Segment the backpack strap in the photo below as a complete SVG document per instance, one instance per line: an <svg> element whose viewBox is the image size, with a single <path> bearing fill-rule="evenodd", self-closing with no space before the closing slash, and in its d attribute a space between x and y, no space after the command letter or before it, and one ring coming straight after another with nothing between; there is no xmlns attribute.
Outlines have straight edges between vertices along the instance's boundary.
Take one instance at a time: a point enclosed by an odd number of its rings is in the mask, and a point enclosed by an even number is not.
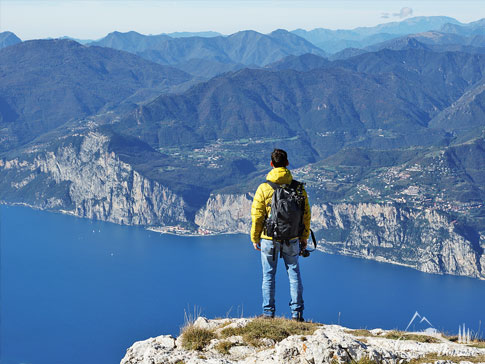
<svg viewBox="0 0 485 364"><path fill-rule="evenodd" d="M277 184L268 180L266 180L266 184L267 183L275 190L281 187L280 186L280 185Z"/></svg>
<svg viewBox="0 0 485 364"><path fill-rule="evenodd" d="M310 230L311 238L312 238L314 247L312 250L307 250L310 252L312 252L316 250L317 248L317 239L316 241L314 233L311 228Z"/></svg>
<svg viewBox="0 0 485 364"><path fill-rule="evenodd" d="M300 185L302 184L298 181L293 179L289 186L291 186L289 187L295 189Z"/></svg>
<svg viewBox="0 0 485 364"><path fill-rule="evenodd" d="M266 180L266 184L267 183L275 190L281 187L281 185L275 183L268 180ZM296 189L301 183L295 180L291 180L293 181L288 185L290 188Z"/></svg>

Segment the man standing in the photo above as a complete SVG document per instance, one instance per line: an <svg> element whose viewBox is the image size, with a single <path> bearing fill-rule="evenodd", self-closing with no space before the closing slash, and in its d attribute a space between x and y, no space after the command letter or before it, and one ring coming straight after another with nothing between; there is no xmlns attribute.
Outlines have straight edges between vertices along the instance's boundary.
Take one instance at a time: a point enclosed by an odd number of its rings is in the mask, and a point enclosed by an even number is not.
<svg viewBox="0 0 485 364"><path fill-rule="evenodd" d="M261 251L261 255L263 275L262 289L263 297L263 318L273 318L275 313L275 277L279 254L283 257L290 284L290 294L291 298L290 305L293 320L304 321L303 316L304 303L302 294L303 290L298 260L300 249L305 249L310 232L310 208L307 195L302 184L294 182L290 171L286 168L289 164L286 151L276 148L271 155L271 164L273 168L266 177L267 181L259 186L254 197L251 213L252 220L251 235L251 240L255 249ZM304 199L302 209L302 220L296 228L297 233L287 239L278 240L273 233L268 232L265 223L270 215L273 195L279 186L290 186L298 186Z"/></svg>

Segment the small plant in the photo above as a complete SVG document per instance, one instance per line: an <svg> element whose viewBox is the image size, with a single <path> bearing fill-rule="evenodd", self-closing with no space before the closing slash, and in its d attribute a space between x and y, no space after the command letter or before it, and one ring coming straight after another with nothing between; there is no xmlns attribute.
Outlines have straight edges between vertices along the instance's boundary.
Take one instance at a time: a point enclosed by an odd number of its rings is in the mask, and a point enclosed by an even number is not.
<svg viewBox="0 0 485 364"><path fill-rule="evenodd" d="M235 345L235 344L229 341L225 340L221 341L220 341L216 344L215 349L222 354L223 354L227 355L230 354L230 348Z"/></svg>
<svg viewBox="0 0 485 364"><path fill-rule="evenodd" d="M226 328L221 331L221 337L242 336L245 343L254 346L261 346L260 340L266 338L279 342L288 337L294 335L311 335L319 326L318 324L306 322L298 322L289 320L282 318L276 318L271 320L259 318L256 318L243 327L235 328Z"/></svg>
<svg viewBox="0 0 485 364"><path fill-rule="evenodd" d="M215 334L211 330L197 327L190 325L184 328L182 332L182 345L185 349L192 350L202 350L208 345L211 340L215 338Z"/></svg>

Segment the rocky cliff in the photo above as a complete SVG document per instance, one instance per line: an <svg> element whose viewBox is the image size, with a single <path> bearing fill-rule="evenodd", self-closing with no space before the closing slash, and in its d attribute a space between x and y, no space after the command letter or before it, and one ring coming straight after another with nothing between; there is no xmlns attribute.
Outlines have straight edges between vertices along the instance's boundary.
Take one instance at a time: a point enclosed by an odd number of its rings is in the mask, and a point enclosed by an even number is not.
<svg viewBox="0 0 485 364"><path fill-rule="evenodd" d="M312 228L316 234L320 249L324 251L404 265L429 273L450 274L474 277L485 279L485 256L484 252L485 238L470 231L468 227L455 221L447 214L433 209L414 209L395 203L337 203L333 204L317 204L312 206ZM247 195L212 195L204 208L196 214L196 223L202 228L217 232L227 231L243 233L248 233L250 226L250 209L252 197Z"/></svg>
<svg viewBox="0 0 485 364"><path fill-rule="evenodd" d="M176 339L168 335L164 335L134 343L128 350L120 364L142 364L209 363L218 364L241 363L272 363L335 363L400 364L411 363L477 363L485 361L485 349L452 342L438 334L427 335L385 331L380 329L370 330L352 330L336 325L325 325L309 323L290 324L280 319L259 321L245 318L235 319L208 320L204 318L198 318L193 325L200 338L204 332L207 337L206 343L198 342L197 350L187 349L189 343L183 334ZM295 334L283 331L275 335L275 328L290 327L288 331L296 330L300 334ZM258 330L257 337L251 337L248 326Z"/></svg>
<svg viewBox="0 0 485 364"><path fill-rule="evenodd" d="M57 142L55 146L44 148L39 152L35 147L12 160L6 159L0 160L0 200L7 202L22 202L35 207L60 211L82 217L102 220L126 225L164 225L179 224L187 222L184 209L185 203L183 199L155 181L149 180L125 163L113 152L108 151L109 138L101 133L89 132L66 138Z"/></svg>
<svg viewBox="0 0 485 364"><path fill-rule="evenodd" d="M251 218L250 213L253 195L249 194L235 195L237 194L216 194L210 196L205 207L199 210L195 217L195 223L202 228L213 232L222 233L228 232L233 233L241 233L248 234L250 230Z"/></svg>
<svg viewBox="0 0 485 364"><path fill-rule="evenodd" d="M0 158L0 200L13 203L22 202L35 207L65 212L77 216L130 225L159 226L195 224L202 229L217 233L249 233L252 194L212 194L193 220L188 214L189 209L183 198L153 179L148 178L120 159L119 155L109 149L110 137L102 133L84 130L80 133L62 138L49 145L36 145L12 159ZM461 275L485 279L485 238L462 221L456 221L449 213L431 208L414 208L396 202L382 203L335 203L312 204L312 227L316 234L320 248L324 251L404 265L429 273Z"/></svg>

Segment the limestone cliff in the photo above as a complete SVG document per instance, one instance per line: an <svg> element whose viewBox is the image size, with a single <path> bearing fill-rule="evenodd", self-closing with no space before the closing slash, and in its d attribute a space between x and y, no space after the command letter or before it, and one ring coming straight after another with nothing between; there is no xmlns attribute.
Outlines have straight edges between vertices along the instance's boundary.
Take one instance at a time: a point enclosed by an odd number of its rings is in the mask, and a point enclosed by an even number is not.
<svg viewBox="0 0 485 364"><path fill-rule="evenodd" d="M214 232L249 233L251 220L250 213L251 206L253 195L251 194L236 195L230 194L215 194L210 197L207 202L205 208L199 210L195 217L195 223L204 229Z"/></svg>
<svg viewBox="0 0 485 364"><path fill-rule="evenodd" d="M11 159L7 158L0 159L0 201L11 203L22 203L39 208L65 212L77 216L130 225L157 226L197 224L201 229L217 233L248 233L250 229L250 212L252 194L213 194L193 218L187 213L189 209L183 198L158 182L147 178L123 160L109 148L110 137L100 132L84 131L45 145L38 144ZM316 203L312 207L312 226L322 251L405 265L425 272L468 276L485 279L485 238L461 221L456 221L446 212L431 208L414 208L398 203Z"/></svg>
<svg viewBox="0 0 485 364"><path fill-rule="evenodd" d="M109 138L101 133L87 132L61 141L53 148L38 151L33 149L12 160L0 160L1 194L0 199L6 202L22 202L36 207L66 212L77 216L131 225L167 225L187 222L184 207L184 200L165 187L144 177L129 165L121 161L117 155L108 149Z"/></svg>
<svg viewBox="0 0 485 364"><path fill-rule="evenodd" d="M312 229L315 231L320 249L324 251L405 265L425 272L485 278L485 255L483 251L485 240L481 237L470 233L467 226L462 226L445 213L431 209L413 209L399 204L343 203L335 204L318 204L312 206ZM250 217L251 195L212 195L205 206L197 214L196 222L201 228L214 231L226 231L248 233L250 226Z"/></svg>

